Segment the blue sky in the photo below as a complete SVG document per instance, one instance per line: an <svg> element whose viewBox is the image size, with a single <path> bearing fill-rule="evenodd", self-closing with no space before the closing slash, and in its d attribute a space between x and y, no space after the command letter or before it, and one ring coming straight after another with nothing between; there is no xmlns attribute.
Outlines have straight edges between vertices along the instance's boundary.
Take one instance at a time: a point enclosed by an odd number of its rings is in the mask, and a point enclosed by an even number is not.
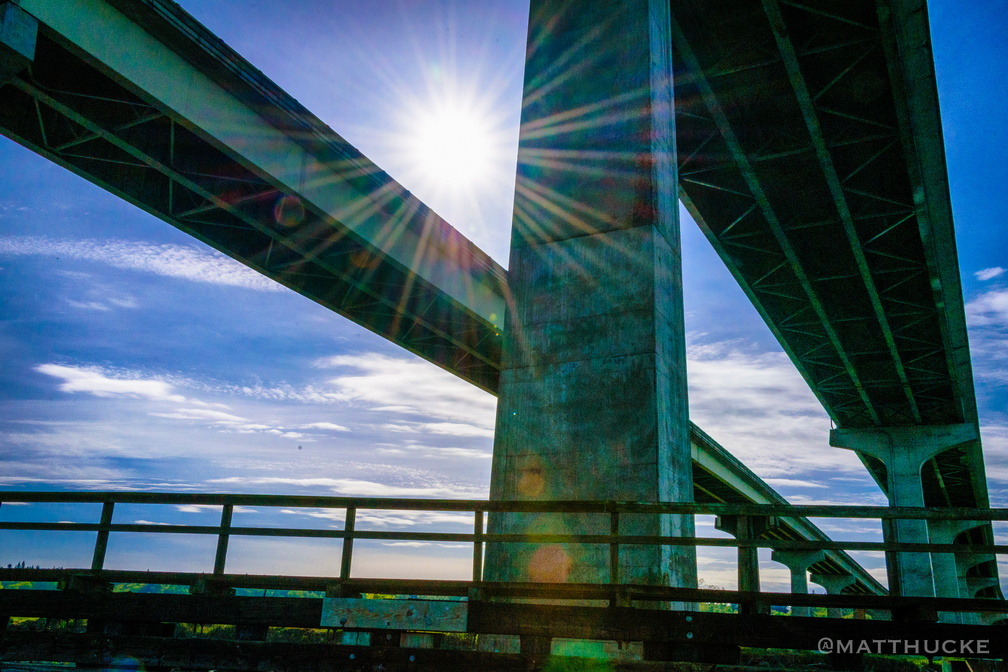
<svg viewBox="0 0 1008 672"><path fill-rule="evenodd" d="M495 399L248 269L4 138L0 141L0 489L123 489L480 498L488 493ZM527 2L285 2L186 0L180 4L501 263L506 265L527 12ZM829 420L701 234L684 213L683 246L691 418L794 503L884 503L884 498L852 454L828 447ZM1008 213L1006 149L1006 2L933 0L930 10L952 194L992 501L1008 505L1008 349ZM434 180L415 140L447 105L478 124L473 131L489 161L462 188L450 189ZM0 550L0 563L80 564L78 540L36 551L22 535ZM419 570L440 577L467 566L466 549L427 547ZM117 521L212 521L213 511L164 508L117 512ZM235 571L274 571L261 563L290 561L285 550L273 543L236 556ZM114 540L109 561L155 569L165 554ZM374 526L461 530L466 520L375 516ZM397 572L404 548L375 545L367 562L375 573ZM701 568L709 582L733 586L733 564L726 555L710 554ZM273 514L275 519L323 526L340 524L320 512ZM4 506L0 515L61 518L63 511ZM199 570L212 563L212 547L177 552ZM763 584L785 589L784 569L766 561ZM853 536L861 526L835 523L823 529ZM331 550L319 545L319 563L331 563ZM881 559L865 556L865 562L881 575Z"/></svg>

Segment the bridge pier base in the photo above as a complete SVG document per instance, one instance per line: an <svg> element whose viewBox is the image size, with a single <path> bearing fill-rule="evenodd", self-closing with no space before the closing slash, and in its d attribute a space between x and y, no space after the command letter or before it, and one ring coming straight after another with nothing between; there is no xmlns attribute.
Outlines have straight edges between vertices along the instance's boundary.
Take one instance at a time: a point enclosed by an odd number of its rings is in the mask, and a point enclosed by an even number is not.
<svg viewBox="0 0 1008 672"><path fill-rule="evenodd" d="M931 560L934 576L936 597L953 597L972 598L973 594L969 589L966 578L969 564L973 554L956 552L958 553L931 553ZM929 539L932 543L945 544L953 544L960 535L968 530L982 525L981 521L939 520L930 520L928 524ZM955 612L939 612L940 622L957 623L973 623L972 615Z"/></svg>
<svg viewBox="0 0 1008 672"><path fill-rule="evenodd" d="M760 539L764 532L772 527L772 520L765 516L718 516L715 521L715 528L732 535L739 541ZM745 592L761 592L760 582L758 548L739 546L737 550L737 590ZM740 613L769 613L768 606L760 604L754 608L748 608L744 605L740 605Z"/></svg>
<svg viewBox="0 0 1008 672"><path fill-rule="evenodd" d="M506 324L490 490L491 500L616 500L648 502L692 502L692 469L689 440L676 168L669 4L658 0L630 0L618 3L574 3L558 0L533 0L531 7L509 276L512 299ZM694 548L630 545L620 548L618 566L611 567L608 545L492 543L487 546L484 577L494 581L609 582L696 586L696 565ZM607 534L611 531L609 515L525 514L490 515L491 533ZM692 516L634 514L620 516L618 528L622 534L693 536Z"/></svg>
<svg viewBox="0 0 1008 672"><path fill-rule="evenodd" d="M771 557L773 561L783 564L789 568L791 575L791 593L796 594L808 594L808 570L813 564L823 561L825 557L824 551L794 551L790 550L784 551L774 550ZM800 606L792 606L791 614L795 616L811 616L810 607Z"/></svg>
<svg viewBox="0 0 1008 672"><path fill-rule="evenodd" d="M856 580L854 576L850 574L829 575L815 574L810 574L810 581L821 586L825 589L828 595L840 595L844 589L854 584ZM842 609L830 607L826 610L829 618L842 618Z"/></svg>
<svg viewBox="0 0 1008 672"><path fill-rule="evenodd" d="M831 446L854 450L862 459L875 460L884 465L886 476L885 490L890 506L925 507L921 469L928 460L945 451L978 438L976 426L969 424L934 426L882 427L858 429L833 429L830 434ZM932 597L936 594L932 556L928 553L887 551L886 556L890 595ZM928 521L920 519L882 521L885 542L924 543L929 542Z"/></svg>

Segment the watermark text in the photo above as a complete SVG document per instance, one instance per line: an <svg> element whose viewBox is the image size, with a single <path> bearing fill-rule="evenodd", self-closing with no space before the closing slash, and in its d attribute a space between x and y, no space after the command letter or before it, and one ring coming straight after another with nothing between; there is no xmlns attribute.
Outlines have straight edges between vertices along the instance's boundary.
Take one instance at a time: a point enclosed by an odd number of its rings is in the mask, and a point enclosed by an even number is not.
<svg viewBox="0 0 1008 672"><path fill-rule="evenodd" d="M884 655L983 655L989 653L989 640L985 639L859 639L837 639L823 636L818 643L818 650L822 653L864 653Z"/></svg>

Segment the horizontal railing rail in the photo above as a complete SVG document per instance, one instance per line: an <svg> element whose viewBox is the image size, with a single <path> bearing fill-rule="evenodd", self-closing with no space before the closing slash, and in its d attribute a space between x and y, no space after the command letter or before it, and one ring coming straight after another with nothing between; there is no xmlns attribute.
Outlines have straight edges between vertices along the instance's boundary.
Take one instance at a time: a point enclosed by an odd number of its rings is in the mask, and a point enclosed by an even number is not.
<svg viewBox="0 0 1008 672"><path fill-rule="evenodd" d="M545 501L504 501L182 493L62 492L8 492L0 492L0 506L13 503L102 504L98 522L0 521L0 540L3 531L96 532L91 567L74 570L0 569L0 580L64 581L84 570L101 576L103 581L192 584L207 575L220 580L227 576L232 584L276 587L296 586L300 589L326 589L335 582L345 586L368 581L351 577L354 541L385 541L463 543L473 545L471 582L433 582L402 580L412 586L425 585L443 590L448 586L461 595L476 585L482 588L492 585L483 581L483 553L486 543L601 544L610 546L608 583L600 583L594 592L582 586L579 594L597 596L617 586L625 593L629 588L621 583L619 557L622 546L646 545L817 550L991 554L1008 554L1008 544L951 544L819 539L725 538L694 536L630 535L619 532L621 514L671 514L833 518L890 520L901 519L1007 521L1007 509L932 509L905 507L814 505ZM232 537L280 537L296 539L338 539L343 540L338 577L241 577L225 574L229 542ZM218 539L212 572L142 572L104 569L110 535L131 533L213 535ZM878 596L810 596L730 591L702 591L694 595L656 586L633 586L634 599L683 599L735 603L753 601L780 603L879 607ZM534 534L492 533L484 530L488 514L593 514L599 517L600 530L608 516L608 534ZM400 530L358 529L358 512L370 510L473 513L472 532L419 532ZM342 529L321 529L302 527L253 527L232 524L236 506L342 510ZM220 506L220 523L213 525L113 523L117 504ZM1006 610L1002 601L959 598L937 598L943 610L1000 612ZM533 586L532 593L569 594L572 588ZM854 598L872 598L865 602L850 601ZM397 580L382 580L387 588Z"/></svg>
<svg viewBox="0 0 1008 672"><path fill-rule="evenodd" d="M472 512L553 513L658 513L716 515L759 515L792 517L906 519L1008 521L1008 508L943 508L835 505L754 504L740 503L695 503L563 500L549 501L496 501L465 499L419 499L401 498L204 493L0 491L0 506L4 503L86 503L215 505L315 508Z"/></svg>

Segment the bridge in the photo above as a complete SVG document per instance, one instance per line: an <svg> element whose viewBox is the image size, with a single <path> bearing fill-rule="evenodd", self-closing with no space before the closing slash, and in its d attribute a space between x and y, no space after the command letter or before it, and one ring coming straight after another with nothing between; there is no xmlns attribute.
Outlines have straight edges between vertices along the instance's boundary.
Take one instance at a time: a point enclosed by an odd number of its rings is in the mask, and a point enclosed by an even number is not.
<svg viewBox="0 0 1008 672"><path fill-rule="evenodd" d="M999 598L986 491L931 61L925 7L909 0L845 3L842 9L789 2L677 3L664 13L669 48L639 16L629 21L648 53L624 53L608 31L628 29L624 16L571 17L560 5L540 4L529 31L542 53L530 52L516 206L517 235L509 274L177 6L155 0L24 0L4 5L3 99L0 126L6 135L303 294L488 391L502 393L500 409L521 408L520 388L531 361L560 366L560 345L585 346L569 315L545 316L538 283L556 267L555 251L600 240L623 253L628 236L645 235L650 249L676 237L675 189L834 421L832 444L855 450L894 506L973 511L972 517L884 518L890 589L900 597ZM688 437L689 455L658 437L656 462L688 476L668 492L627 498L638 500L784 504L780 498L658 397L651 402L674 436ZM718 523L739 541L740 590L754 587L752 537L825 541L807 520L778 512L772 515L725 514ZM674 85L646 66L633 74L646 101L600 99L614 114L573 132L561 124L605 95L606 58L635 63L652 57L675 65ZM521 499L518 485L500 480L543 470L543 451L529 464L508 464L516 437L543 428L508 423L499 410L493 500ZM599 47L597 88L553 88L546 75L587 42ZM831 551L812 570L826 576L856 576L855 592L879 593L879 586L846 556ZM650 292L676 299L675 276L658 260ZM674 314L667 334L649 336L662 359L677 339ZM682 310L674 300L649 307L644 322ZM584 194L611 194L605 213L591 206ZM961 546L955 554L912 547L930 543ZM526 396L548 398L557 380L549 380ZM518 517L498 517L505 539ZM667 396L684 408L677 382ZM659 221L652 233L640 228L641 219ZM567 270L545 279L551 291ZM569 456L554 458L551 466L571 465Z"/></svg>

